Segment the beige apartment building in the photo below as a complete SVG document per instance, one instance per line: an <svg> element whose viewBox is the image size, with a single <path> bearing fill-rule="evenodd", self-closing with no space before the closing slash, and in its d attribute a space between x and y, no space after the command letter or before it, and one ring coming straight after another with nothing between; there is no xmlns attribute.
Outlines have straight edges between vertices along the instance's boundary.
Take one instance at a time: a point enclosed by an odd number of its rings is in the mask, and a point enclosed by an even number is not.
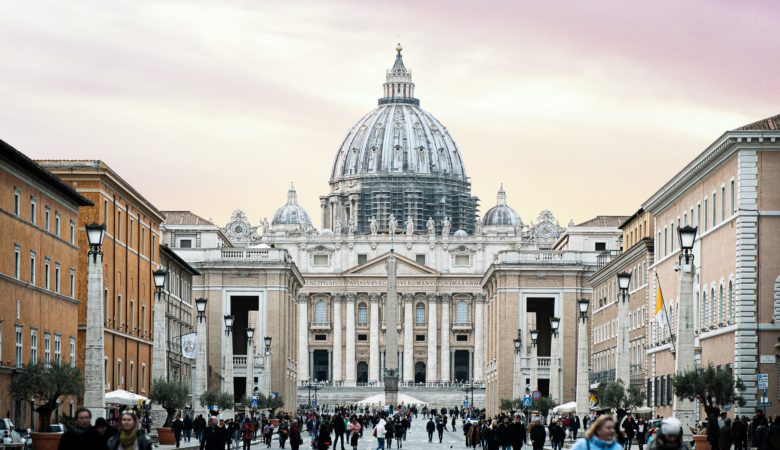
<svg viewBox="0 0 780 450"><path fill-rule="evenodd" d="M780 333L780 178L780 114L724 133L645 202L642 207L654 220L654 262L647 278L650 292L646 310L652 311L657 290L662 290L672 327L676 331L679 273L675 271L680 252L677 231L682 225L698 226L698 233L693 250L695 271L694 278L695 347L696 363L702 366L710 364L730 369L745 383L747 406L733 408L730 414L749 414L760 402L772 402L766 413L771 416L780 413L779 376L775 346ZM658 415L669 416L672 412L673 391L671 385L675 363L668 329L660 329L652 319L649 323L647 364L650 394L648 401ZM770 375L765 399L757 384L758 373Z"/></svg>
<svg viewBox="0 0 780 450"><path fill-rule="evenodd" d="M589 309L591 346L590 361L591 372L589 378L590 387L595 389L600 382L621 379L625 385L633 385L646 392L646 367L647 323L651 318L650 301L652 280L648 269L653 265L653 221L649 214L641 209L621 224L624 248L616 251L605 251L598 255L596 272L590 277L589 282L593 290L593 298ZM632 274L626 304L622 303L617 285L617 275L620 271ZM624 326L626 339L620 344L621 330Z"/></svg>

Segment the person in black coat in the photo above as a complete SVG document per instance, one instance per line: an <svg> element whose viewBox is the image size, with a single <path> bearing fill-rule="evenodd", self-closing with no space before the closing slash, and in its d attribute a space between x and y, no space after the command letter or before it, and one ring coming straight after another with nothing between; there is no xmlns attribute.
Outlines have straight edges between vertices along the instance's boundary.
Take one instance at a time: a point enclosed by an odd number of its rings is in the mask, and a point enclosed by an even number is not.
<svg viewBox="0 0 780 450"><path fill-rule="evenodd" d="M504 417L503 421L499 421L497 424L497 427L495 431L495 436L496 442L501 449L507 450L510 445L510 434L509 419Z"/></svg>
<svg viewBox="0 0 780 450"><path fill-rule="evenodd" d="M428 434L429 442L432 442L433 436L433 434L436 430L436 426L434 422L432 417L430 417L429 420L426 425L426 430Z"/></svg>
<svg viewBox="0 0 780 450"><path fill-rule="evenodd" d="M514 421L511 424L509 428L509 441L513 449L514 450L522 450L523 446L526 441L526 428L521 419L520 415L516 414L514 417Z"/></svg>
<svg viewBox="0 0 780 450"><path fill-rule="evenodd" d="M193 421L190 415L186 414L183 420L183 434L185 442L191 442L191 436L193 428Z"/></svg>
<svg viewBox="0 0 780 450"><path fill-rule="evenodd" d="M183 422L180 415L177 415L175 419L171 424L171 428L174 434L176 446L176 448L179 448L183 430Z"/></svg>
<svg viewBox="0 0 780 450"><path fill-rule="evenodd" d="M224 450L225 446L225 439L224 430L218 427L218 419L215 415L210 417L209 426L203 431L200 443L200 450Z"/></svg>
<svg viewBox="0 0 780 450"><path fill-rule="evenodd" d="M95 420L95 428L101 440L101 448L104 449L106 448L108 442L111 438L119 433L117 429L107 423L106 418L100 417Z"/></svg>
<svg viewBox="0 0 780 450"><path fill-rule="evenodd" d="M344 420L340 413L337 413L332 420L334 435L333 444L333 449L336 450L336 445L340 440L341 446L341 450L345 450L344 445L345 425Z"/></svg>
<svg viewBox="0 0 780 450"><path fill-rule="evenodd" d="M104 450L105 446L101 437L91 424L92 416L90 410L82 407L76 411L76 426L63 434L58 445L58 450Z"/></svg>
<svg viewBox="0 0 780 450"><path fill-rule="evenodd" d="M530 429L530 436L532 444L534 450L542 450L547 437L547 434L544 426L539 419L536 419Z"/></svg>

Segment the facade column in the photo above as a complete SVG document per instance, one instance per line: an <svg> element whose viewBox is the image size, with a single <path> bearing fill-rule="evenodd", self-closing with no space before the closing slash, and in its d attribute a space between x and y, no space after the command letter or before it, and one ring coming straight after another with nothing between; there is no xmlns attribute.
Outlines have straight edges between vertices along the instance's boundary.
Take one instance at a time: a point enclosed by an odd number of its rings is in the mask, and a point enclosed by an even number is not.
<svg viewBox="0 0 780 450"><path fill-rule="evenodd" d="M160 379L167 380L167 332L166 307L161 290L156 290L155 295L154 318L154 342L152 376L153 381Z"/></svg>
<svg viewBox="0 0 780 450"><path fill-rule="evenodd" d="M205 417L208 417L208 412L206 407L200 405L199 397L208 389L207 372L207 353L206 349L207 345L207 329L206 318L198 319L196 334L196 360L195 387L193 407L195 414L201 414Z"/></svg>
<svg viewBox="0 0 780 450"><path fill-rule="evenodd" d="M577 366L576 389L576 393L577 413L581 415L589 413L589 408L590 404L589 397L589 377L588 344L587 315L583 315L578 321L577 342Z"/></svg>
<svg viewBox="0 0 780 450"><path fill-rule="evenodd" d="M369 339L369 382L379 382L379 361L381 356L379 353L379 294L373 294L369 294L370 312L370 316L369 320L370 324Z"/></svg>
<svg viewBox="0 0 780 450"><path fill-rule="evenodd" d="M413 328L414 324L413 320L414 308L413 301L414 297L413 294L403 294L404 306L404 344L403 367L403 382L414 382L414 371Z"/></svg>
<svg viewBox="0 0 780 450"><path fill-rule="evenodd" d="M345 386L356 386L355 336L355 307L356 295L351 293L346 295L346 349Z"/></svg>
<svg viewBox="0 0 780 450"><path fill-rule="evenodd" d="M618 331L615 366L616 370L616 380L622 380L625 387L630 386L630 355L628 341L629 330L628 317L628 294L626 294L626 298L622 299L618 296Z"/></svg>
<svg viewBox="0 0 780 450"><path fill-rule="evenodd" d="M538 346L531 343L531 357L529 362L531 370L530 379L531 390L539 390L538 381L538 369L539 365L538 352Z"/></svg>
<svg viewBox="0 0 780 450"><path fill-rule="evenodd" d="M100 417L106 418L105 399L105 380L104 319L103 288L103 273L102 254L99 250L88 254L88 298L85 352L85 383L84 406L90 409L93 421Z"/></svg>
<svg viewBox="0 0 780 450"><path fill-rule="evenodd" d="M480 382L484 381L484 358L486 350L485 345L484 309L485 303L485 294L477 294L473 296L475 308L474 313L474 336L475 340L474 353L474 364L473 377L476 382Z"/></svg>
<svg viewBox="0 0 780 450"><path fill-rule="evenodd" d="M549 368L550 372L549 397L560 403L562 399L560 391L560 365L558 360L559 348L558 350L559 342L559 337L558 333L553 333L551 337L551 351L550 366Z"/></svg>
<svg viewBox="0 0 780 450"><path fill-rule="evenodd" d="M342 294L332 294L333 308L333 372L332 381L337 382L343 380L342 365L342 350L343 346L342 341L341 308L342 298Z"/></svg>
<svg viewBox="0 0 780 450"><path fill-rule="evenodd" d="M223 352L223 363L224 367L223 376L223 384L221 392L231 393L235 399L234 389L233 345L232 330L228 330L226 328L222 346ZM230 408L225 411L225 418L234 418L234 408Z"/></svg>
<svg viewBox="0 0 780 450"><path fill-rule="evenodd" d="M445 382L450 382L450 348L449 344L450 332L450 306L451 294L443 294L441 297L441 341L440 356L441 360L440 369L440 381Z"/></svg>
<svg viewBox="0 0 780 450"><path fill-rule="evenodd" d="M428 343L428 347L426 374L426 382L434 382L438 381L437 360L437 305L438 299L436 294L427 294L428 312L428 331L427 335Z"/></svg>
<svg viewBox="0 0 780 450"><path fill-rule="evenodd" d="M308 333L308 306L309 294L299 293L297 298L298 308L298 347L297 351L298 359L298 380L302 381L306 381L310 380L309 362Z"/></svg>
<svg viewBox="0 0 780 450"><path fill-rule="evenodd" d="M694 323L693 302L694 268L692 261L688 264L680 263L680 277L678 293L678 318L676 342L675 369L675 374L679 375L694 368ZM694 424L696 408L693 401L675 396L673 402L673 416L678 418L683 424L684 435L688 435L689 427Z"/></svg>
<svg viewBox="0 0 780 450"><path fill-rule="evenodd" d="M255 352L254 347L254 338L252 339L248 339L247 349L246 376L245 391L245 395L250 397L253 395L254 381Z"/></svg>

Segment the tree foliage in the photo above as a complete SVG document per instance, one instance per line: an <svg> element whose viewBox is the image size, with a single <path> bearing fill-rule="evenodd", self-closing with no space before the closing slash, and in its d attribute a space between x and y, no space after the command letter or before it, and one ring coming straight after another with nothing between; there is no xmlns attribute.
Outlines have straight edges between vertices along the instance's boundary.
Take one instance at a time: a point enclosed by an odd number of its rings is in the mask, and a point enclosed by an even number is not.
<svg viewBox="0 0 780 450"><path fill-rule="evenodd" d="M163 427L170 427L175 413L186 405L190 395L189 388L186 384L179 381L172 380L158 379L153 382L149 397L151 401L160 405L168 413Z"/></svg>
<svg viewBox="0 0 780 450"><path fill-rule="evenodd" d="M207 407L214 406L221 410L232 409L235 405L233 393L221 392L215 389L210 389L203 393L200 398L201 406Z"/></svg>
<svg viewBox="0 0 780 450"><path fill-rule="evenodd" d="M499 405L500 410L504 411L508 411L513 409L513 404L512 400L508 399L502 399L500 402L500 407Z"/></svg>
<svg viewBox="0 0 780 450"><path fill-rule="evenodd" d="M36 405L35 410L39 416L40 431L48 432L52 414L56 409L61 398L69 395L78 396L82 393L83 382L80 370L67 364L53 363L46 365L34 363L22 369L14 375L10 385L10 392L14 398L26 401L33 399Z"/></svg>
<svg viewBox="0 0 780 450"><path fill-rule="evenodd" d="M612 409L616 411L618 418L618 423L625 416L628 411L643 404L645 400L645 394L640 391L638 387L634 386L630 386L626 389L621 379L616 381L609 381L600 383L597 389L597 396L601 407Z"/></svg>
<svg viewBox="0 0 780 450"><path fill-rule="evenodd" d="M722 405L728 403L744 406L745 401L741 394L745 389L744 383L739 379L735 379L731 372L721 368L716 368L711 364L706 368L693 368L673 377L674 392L677 397L700 401L708 413L718 413Z"/></svg>
<svg viewBox="0 0 780 450"><path fill-rule="evenodd" d="M258 397L257 408L251 408L251 398L247 396L243 396L242 403L248 407L249 407L251 412L256 412L260 409L268 409L275 410L283 407L284 405L283 399L279 397L269 397L259 392L255 392L254 396Z"/></svg>
<svg viewBox="0 0 780 450"><path fill-rule="evenodd" d="M546 417L551 409L557 406L557 402L551 398L544 396L546 397L541 397L537 400L533 401L532 408L539 411L542 415ZM521 405L521 401L517 403Z"/></svg>

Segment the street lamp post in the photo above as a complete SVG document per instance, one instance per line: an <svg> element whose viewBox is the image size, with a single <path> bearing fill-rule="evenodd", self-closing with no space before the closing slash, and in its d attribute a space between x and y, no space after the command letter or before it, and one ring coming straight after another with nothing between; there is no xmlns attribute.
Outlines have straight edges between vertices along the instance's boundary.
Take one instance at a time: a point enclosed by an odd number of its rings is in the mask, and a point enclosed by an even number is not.
<svg viewBox="0 0 780 450"><path fill-rule="evenodd" d="M247 345L246 372L245 394L250 400L254 393L253 389L254 383L254 351L253 344L254 328L249 327L246 329ZM247 406L247 415L248 413L248 404Z"/></svg>
<svg viewBox="0 0 780 450"><path fill-rule="evenodd" d="M533 390L538 390L538 372L539 364L537 342L538 342L539 332L537 329L534 329L529 332L531 341L531 352L532 352L530 364L531 364L531 386Z"/></svg>
<svg viewBox="0 0 780 450"><path fill-rule="evenodd" d="M160 264L152 274L155 288L153 355L152 372L152 379L154 384L159 380L167 380L168 376L167 369L167 332L166 305L163 299L163 292L167 275L166 270ZM154 403L152 410L152 418L154 423L160 423L160 426L165 426L164 421L167 414L160 404Z"/></svg>
<svg viewBox="0 0 780 450"><path fill-rule="evenodd" d="M202 297L195 300L198 320L196 335L196 360L195 389L193 393L193 408L198 414L202 414L204 417L208 417L208 410L200 404L199 397L208 389L207 380L207 348L207 328L205 315L207 303L207 299Z"/></svg>
<svg viewBox="0 0 780 450"><path fill-rule="evenodd" d="M105 383L106 379L104 361L104 322L103 283L102 244L106 231L105 225L93 223L85 226L89 248L88 256L88 276L87 315L85 353L85 382L84 405L90 409L92 418L106 417L105 400Z"/></svg>
<svg viewBox="0 0 780 450"><path fill-rule="evenodd" d="M560 390L560 378L558 356L558 340L557 340L560 323L560 318L556 317L550 317L551 333L551 350L550 373L550 379L549 394L550 398L557 401L561 399Z"/></svg>
<svg viewBox="0 0 780 450"><path fill-rule="evenodd" d="M265 372L266 384L265 389L268 394L269 398L271 398L271 392L272 382L271 361L272 355L271 346L272 338L269 336L265 336L264 339L265 348L264 355L264 368Z"/></svg>
<svg viewBox="0 0 780 450"><path fill-rule="evenodd" d="M469 405L470 409L473 410L474 408L474 390L476 389L474 385L474 380L473 377L470 381L470 385L464 388L463 389L463 390L466 394L466 398L468 401L468 397L469 391L471 394L471 399Z"/></svg>
<svg viewBox="0 0 780 450"><path fill-rule="evenodd" d="M226 344L223 348L224 360L223 386L222 391L232 395L235 403L234 382L233 353L232 327L235 319L233 315L225 315L224 318L226 340ZM230 411L226 411L227 414L226 418L233 418L233 408L230 408Z"/></svg>
<svg viewBox="0 0 780 450"><path fill-rule="evenodd" d="M588 347L587 316L589 304L589 299L578 299L579 320L578 325L577 348L577 370L576 393L577 413L581 415L589 413L589 388L588 369L589 365L588 360Z"/></svg>
<svg viewBox="0 0 780 450"><path fill-rule="evenodd" d="M521 385L522 369L521 365L522 343L522 330L518 328L518 333L516 338L513 341L515 352L515 360L513 381L513 398L518 398L521 393Z"/></svg>
<svg viewBox="0 0 780 450"><path fill-rule="evenodd" d="M679 258L679 269L680 273L678 295L678 318L675 354L675 374L680 374L694 367L694 339L693 288L695 271L694 258L692 251L697 232L697 227L684 226L678 228L678 235L681 252ZM683 429L686 433L694 423L695 415L695 407L694 402L687 399L682 399L675 396L673 403L673 416L678 418L683 424Z"/></svg>
<svg viewBox="0 0 780 450"><path fill-rule="evenodd" d="M616 380L622 380L625 386L629 386L630 382L630 362L628 346L628 335L629 331L628 316L628 300L630 296L628 292L631 280L631 273L627 272L621 272L617 274L617 283L619 291L618 298L618 330L616 370Z"/></svg>

